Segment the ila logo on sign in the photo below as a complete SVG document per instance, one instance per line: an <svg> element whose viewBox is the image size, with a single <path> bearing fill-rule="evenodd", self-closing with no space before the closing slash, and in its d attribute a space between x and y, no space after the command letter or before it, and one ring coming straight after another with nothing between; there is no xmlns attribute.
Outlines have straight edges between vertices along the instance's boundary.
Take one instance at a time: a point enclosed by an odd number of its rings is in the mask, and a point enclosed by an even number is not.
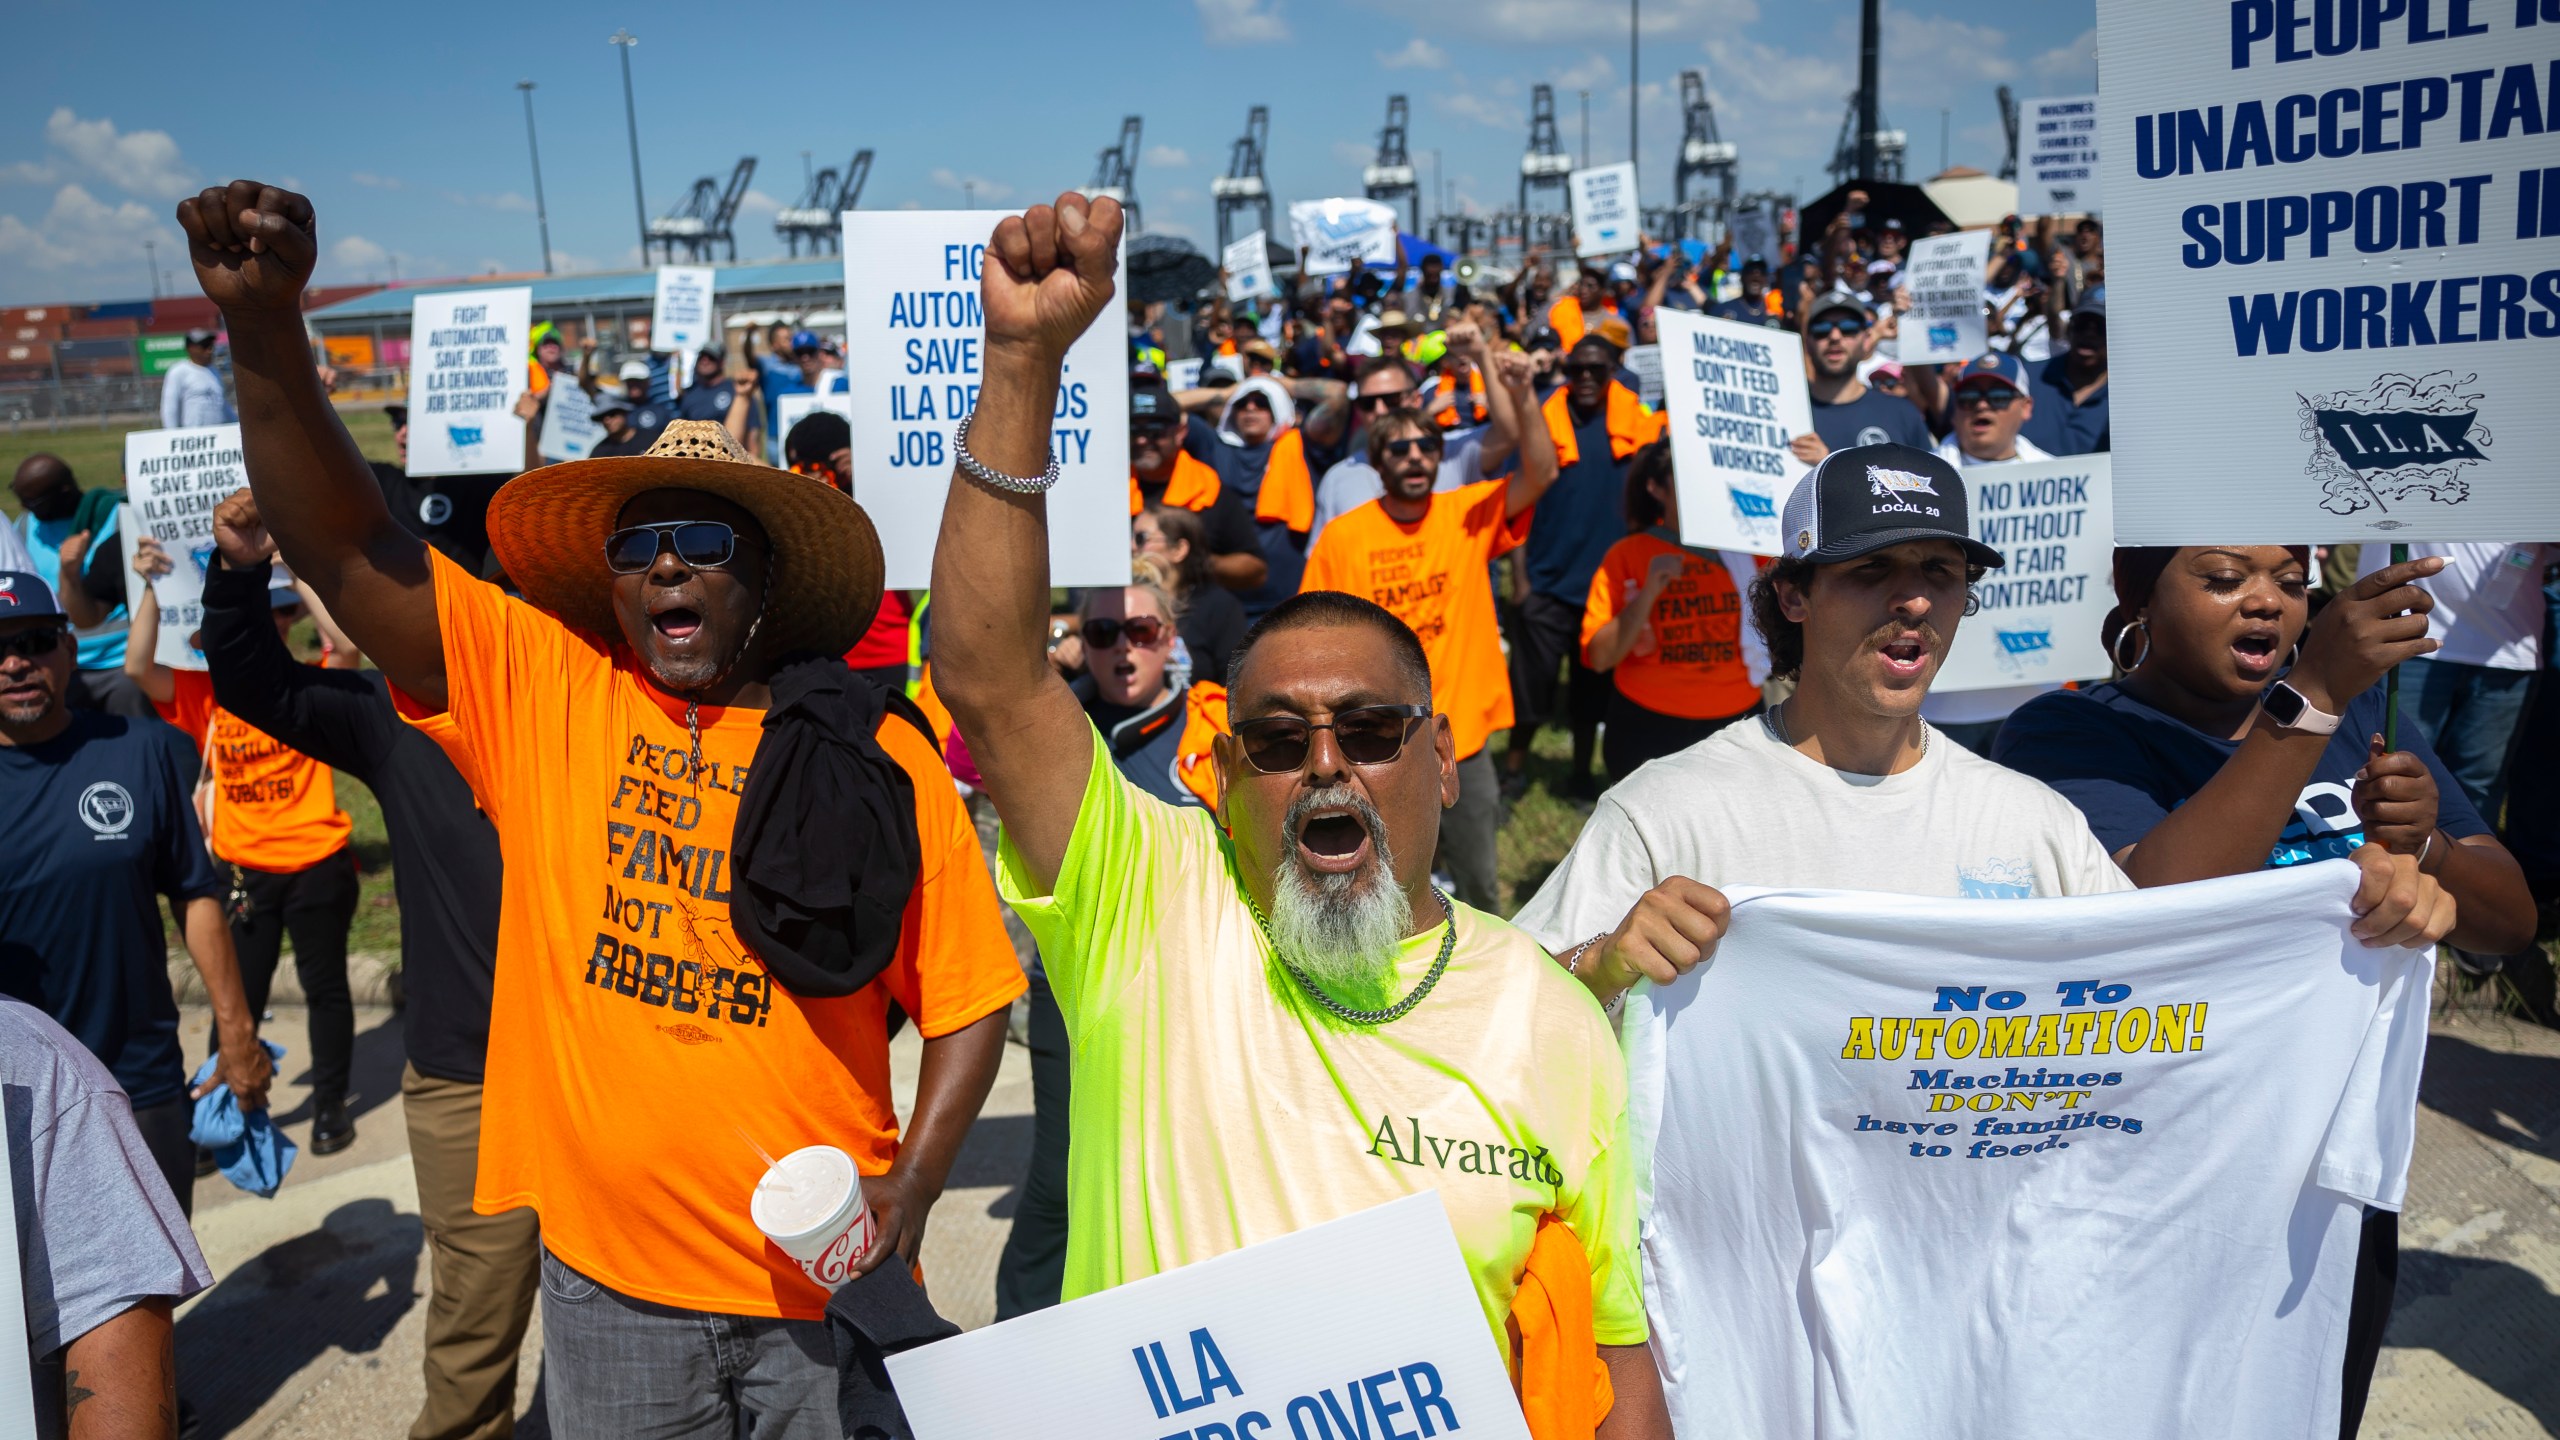
<svg viewBox="0 0 2560 1440"><path fill-rule="evenodd" d="M2491 434L2477 417L2484 395L2460 389L2477 377L2443 370L2421 377L2385 373L2362 390L2299 397L2300 433L2314 448L2308 472L2322 483L2322 510L2345 517L2372 510L2377 518L2390 516L2394 506L2420 500L2458 506L2470 498L2469 466L2487 462ZM2401 529L2407 522L2389 517L2369 521L2379 529Z"/></svg>

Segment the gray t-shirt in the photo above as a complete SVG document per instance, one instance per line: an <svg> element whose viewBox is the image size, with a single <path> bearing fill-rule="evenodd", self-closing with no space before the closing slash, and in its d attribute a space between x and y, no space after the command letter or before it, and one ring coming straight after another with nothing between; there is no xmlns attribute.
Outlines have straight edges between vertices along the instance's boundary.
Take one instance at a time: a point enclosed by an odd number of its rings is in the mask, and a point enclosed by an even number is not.
<svg viewBox="0 0 2560 1440"><path fill-rule="evenodd" d="M128 1099L102 1063L42 1012L15 1000L0 998L0 1125L4 1125L40 1437L61 1434L64 1396L61 1353L71 1342L147 1298L182 1300L209 1287L214 1279L181 1211L134 1124Z"/></svg>

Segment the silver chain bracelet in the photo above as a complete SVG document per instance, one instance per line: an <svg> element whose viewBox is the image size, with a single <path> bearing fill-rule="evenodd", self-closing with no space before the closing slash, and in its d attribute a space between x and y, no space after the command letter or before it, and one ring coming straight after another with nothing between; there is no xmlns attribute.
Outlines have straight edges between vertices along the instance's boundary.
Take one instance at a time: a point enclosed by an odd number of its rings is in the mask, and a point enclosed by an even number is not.
<svg viewBox="0 0 2560 1440"><path fill-rule="evenodd" d="M1039 476L1027 478L1012 476L993 469L976 458L967 447L967 438L976 415L973 411L961 421L954 435L954 449L959 468L971 478L988 487L1015 494L1041 494L1054 487L1062 477L1062 469L1052 446L1045 469Z"/></svg>

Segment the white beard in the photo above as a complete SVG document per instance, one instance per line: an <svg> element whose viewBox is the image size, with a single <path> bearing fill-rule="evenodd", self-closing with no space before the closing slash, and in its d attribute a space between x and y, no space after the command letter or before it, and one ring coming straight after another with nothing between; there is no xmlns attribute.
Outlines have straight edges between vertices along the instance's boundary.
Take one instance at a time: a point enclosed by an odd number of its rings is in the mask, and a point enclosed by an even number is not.
<svg viewBox="0 0 2560 1440"><path fill-rule="evenodd" d="M1329 992L1373 993L1391 979L1411 914L1407 898L1395 881L1392 857L1379 815L1356 791L1342 786L1303 794L1292 808L1283 833L1292 838L1288 853L1275 870L1270 927L1272 942L1283 959ZM1353 806L1369 833L1371 854L1361 869L1344 875L1310 871L1300 858L1294 839L1307 810L1332 805Z"/></svg>

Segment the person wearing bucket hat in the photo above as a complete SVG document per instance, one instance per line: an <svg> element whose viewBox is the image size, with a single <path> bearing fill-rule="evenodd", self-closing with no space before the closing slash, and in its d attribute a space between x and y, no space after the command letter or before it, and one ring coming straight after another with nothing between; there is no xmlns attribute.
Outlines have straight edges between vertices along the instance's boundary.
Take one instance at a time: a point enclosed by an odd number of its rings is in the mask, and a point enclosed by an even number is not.
<svg viewBox="0 0 2560 1440"><path fill-rule="evenodd" d="M1175 808L1125 779L1067 682L1046 662L1051 417L1068 345L1112 301L1121 207L1072 192L997 225L979 281L989 340L984 387L960 437L936 555L936 682L1004 820L1001 883L1034 937L1072 1044L1071 1209L1062 1293L1075 1299L1426 1189L1441 1195L1494 1344L1520 1356L1524 1390L1538 1395L1538 1330L1558 1373L1573 1369L1587 1414L1601 1363L1616 1398L1601 1435L1666 1435L1636 1275L1635 1193L1624 1185L1622 1064L1601 1012L1502 919L1441 895L1428 873L1444 810L1460 800L1456 752L1421 639L1387 608L1340 591L1310 590L1274 607L1248 635L1227 668L1232 733L1216 738L1217 806ZM1536 1137L1507 1167L1458 1164L1447 1140L1400 1130L1409 1113L1470 1132ZM1562 1276L1590 1297L1575 1335L1525 1299ZM1436 452L1437 430L1401 407L1378 427ZM1418 569L1405 588L1418 593L1442 578ZM1487 493L1490 523L1503 523L1505 497ZM1410 488L1430 502L1428 466Z"/></svg>
<svg viewBox="0 0 2560 1440"><path fill-rule="evenodd" d="M597 1437L710 1426L798 1437L833 1414L838 1379L822 1318L829 1294L757 1228L748 1205L774 1155L825 1142L849 1153L880 1238L854 1265L902 1276L1000 1058L1007 1008L1024 990L970 823L924 728L841 662L879 602L883 556L870 520L848 495L817 479L753 463L719 424L677 420L646 454L567 462L517 477L490 504L490 539L521 600L468 575L397 526L305 361L299 306L318 248L305 198L244 180L179 203L197 278L238 335L235 364L252 400L242 434L255 496L285 560L312 586L475 781L505 863L475 1209L534 1208L542 1233L546 1388L555 1433ZM903 1125L891 1101L887 1035L894 1005L925 1037L917 1098Z"/></svg>

